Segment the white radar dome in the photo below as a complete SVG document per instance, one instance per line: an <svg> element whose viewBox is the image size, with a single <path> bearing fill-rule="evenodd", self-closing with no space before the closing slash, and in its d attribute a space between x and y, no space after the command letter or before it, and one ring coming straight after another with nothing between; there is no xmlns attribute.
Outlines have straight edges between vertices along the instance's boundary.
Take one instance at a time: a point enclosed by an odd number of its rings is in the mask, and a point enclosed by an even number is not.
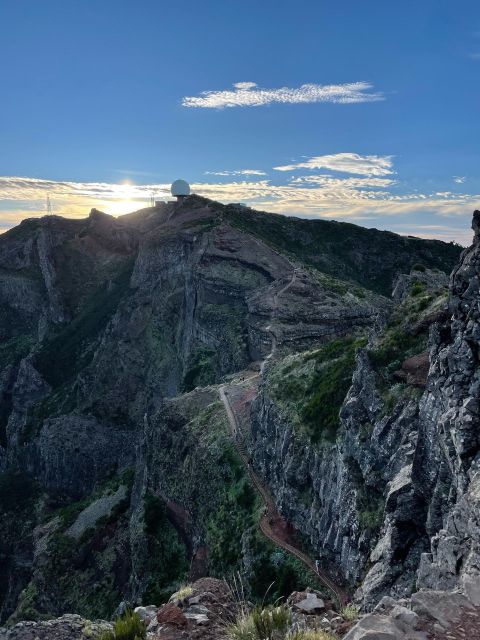
<svg viewBox="0 0 480 640"><path fill-rule="evenodd" d="M173 182L171 186L171 192L172 196L186 196L190 195L190 186L185 180L179 179Z"/></svg>

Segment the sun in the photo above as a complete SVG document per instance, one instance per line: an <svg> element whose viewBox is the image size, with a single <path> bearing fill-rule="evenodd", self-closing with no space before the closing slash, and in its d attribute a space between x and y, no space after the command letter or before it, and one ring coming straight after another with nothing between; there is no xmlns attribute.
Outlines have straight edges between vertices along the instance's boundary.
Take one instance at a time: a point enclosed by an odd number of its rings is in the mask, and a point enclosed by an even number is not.
<svg viewBox="0 0 480 640"><path fill-rule="evenodd" d="M146 206L146 198L143 193L139 192L139 188L130 181L126 179L124 182L115 186L111 197L112 198L105 202L103 211L112 215L119 216L133 212Z"/></svg>

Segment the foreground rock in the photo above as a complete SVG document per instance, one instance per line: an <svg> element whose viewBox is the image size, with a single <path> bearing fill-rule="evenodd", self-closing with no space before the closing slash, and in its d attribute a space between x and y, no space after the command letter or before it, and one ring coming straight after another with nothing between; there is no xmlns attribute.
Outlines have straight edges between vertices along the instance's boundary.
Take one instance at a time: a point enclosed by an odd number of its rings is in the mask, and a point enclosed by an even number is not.
<svg viewBox="0 0 480 640"><path fill-rule="evenodd" d="M111 630L113 626L109 623L104 621L92 621L86 620L79 615L65 614L59 618L52 620L36 622L30 621L21 622L9 628L0 629L0 640L89 640L93 639L103 631Z"/></svg>
<svg viewBox="0 0 480 640"><path fill-rule="evenodd" d="M158 608L156 615L152 618L147 628L148 633L160 640L165 640L202 638L209 639L225 637L225 632L229 624L233 623L239 613L239 603L235 601L235 597L228 585L223 581L211 578L202 578L194 583L188 590L188 595L174 594L170 602Z"/></svg>
<svg viewBox="0 0 480 640"><path fill-rule="evenodd" d="M480 637L480 608L465 596L458 592L436 591L419 591L410 598L397 601L389 597L384 597L377 606L374 612L365 616L344 636L343 640L476 640Z"/></svg>

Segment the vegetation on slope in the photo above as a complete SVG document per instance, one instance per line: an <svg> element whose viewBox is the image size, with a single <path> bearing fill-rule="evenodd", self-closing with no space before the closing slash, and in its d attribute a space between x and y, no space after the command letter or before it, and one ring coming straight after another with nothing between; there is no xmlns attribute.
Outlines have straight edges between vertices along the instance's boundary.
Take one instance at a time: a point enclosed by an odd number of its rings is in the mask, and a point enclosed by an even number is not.
<svg viewBox="0 0 480 640"><path fill-rule="evenodd" d="M34 573L19 599L13 621L24 619L40 619L68 611L75 611L89 618L109 618L121 600L125 579L131 569L130 562L128 527L129 516L128 509L132 475L129 469L120 476L113 478L80 501L59 506L58 499L44 495L30 511L35 511L43 529L41 570ZM88 525L79 536L74 536L69 529L81 514L98 499L116 492L121 485L127 488L126 497L118 502L107 515L99 515L92 527Z"/></svg>
<svg viewBox="0 0 480 640"><path fill-rule="evenodd" d="M169 594L177 588L187 577L189 566L187 548L169 519L165 502L153 494L147 494L144 503L144 518L145 524L144 529L147 539L148 552L150 560L148 567L148 579L146 589L143 594L144 603L159 605L168 599Z"/></svg>
<svg viewBox="0 0 480 640"><path fill-rule="evenodd" d="M44 342L35 357L35 366L52 387L58 387L70 379L77 372L87 366L93 356L93 350L89 348L91 342L106 325L116 310L127 290L133 267L133 261L128 258L111 281L102 283L84 304L80 313L69 323L64 325Z"/></svg>
<svg viewBox="0 0 480 640"><path fill-rule="evenodd" d="M278 405L284 410L295 429L305 434L315 443L330 443L335 441L339 425L339 411L350 385L355 364L355 355L356 349L366 344L364 337L348 336L330 342L318 349L300 354L289 356L269 371L267 381L269 392Z"/></svg>
<svg viewBox="0 0 480 640"><path fill-rule="evenodd" d="M447 301L447 291L446 287L427 288L423 282L414 278L410 284L410 288L402 302L395 307L384 329L369 350L369 356L370 360L378 372L380 384L383 388L390 387L397 382L395 378L395 373L406 359L423 352L427 349L429 327L433 321L440 317Z"/></svg>
<svg viewBox="0 0 480 640"><path fill-rule="evenodd" d="M452 243L401 236L390 232L369 229L349 223L323 220L306 220L230 206L224 208L224 214L228 221L240 229L258 237L279 250L290 254L306 264L334 277L355 282L368 289L389 296L391 292L394 277L399 272L408 273L414 264L418 263L450 273L458 259L462 247Z"/></svg>
<svg viewBox="0 0 480 640"><path fill-rule="evenodd" d="M252 599L260 602L271 583L275 583L269 593L269 600L288 595L293 589L319 585L301 564L266 540L258 529L258 522L261 515L261 503L249 480L246 470L233 444L223 404L217 401L207 403L216 393L203 390L177 398L170 405L159 412L158 421L154 421L154 430L158 439L151 444L152 457L151 462L159 472L153 482L176 504L187 511L208 550L208 574L217 577L228 577L239 571L247 576L247 588ZM143 601L148 604L146 596Z"/></svg>

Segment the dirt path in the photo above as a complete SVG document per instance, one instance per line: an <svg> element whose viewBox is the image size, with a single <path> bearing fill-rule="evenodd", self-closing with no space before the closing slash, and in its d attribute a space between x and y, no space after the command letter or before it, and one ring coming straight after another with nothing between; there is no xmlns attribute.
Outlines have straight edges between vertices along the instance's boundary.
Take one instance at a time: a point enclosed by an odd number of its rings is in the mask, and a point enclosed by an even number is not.
<svg viewBox="0 0 480 640"><path fill-rule="evenodd" d="M253 469L248 456L238 420L225 390L225 385L220 385L219 394L226 411L234 440L239 454L248 471L251 481L261 496L264 504L264 512L259 524L260 528L264 535L277 546L283 549L298 559L317 576L320 582L331 591L340 606L344 605L348 600L347 594L329 578L325 572L316 568L315 563L302 551L295 546L292 542L288 524L280 515L276 509L272 496Z"/></svg>
<svg viewBox="0 0 480 640"><path fill-rule="evenodd" d="M291 533L291 528L278 512L271 495L253 468L246 449L245 442L237 417L225 389L226 385L220 385L219 394L226 411L231 429L233 439L240 457L247 469L253 485L261 496L264 504L264 512L259 524L260 528L264 535L276 545L294 556L316 575L319 580L334 596L341 607L349 600L346 592L333 582L323 570L317 568L315 564L302 550L295 546ZM266 328L271 337L271 351L261 363L259 377L263 376L266 363L273 358L277 349L278 337L271 325L278 315L278 298L286 292L295 282L298 269L294 268L290 280L273 296L273 306L270 323ZM240 386L232 382L231 387Z"/></svg>

